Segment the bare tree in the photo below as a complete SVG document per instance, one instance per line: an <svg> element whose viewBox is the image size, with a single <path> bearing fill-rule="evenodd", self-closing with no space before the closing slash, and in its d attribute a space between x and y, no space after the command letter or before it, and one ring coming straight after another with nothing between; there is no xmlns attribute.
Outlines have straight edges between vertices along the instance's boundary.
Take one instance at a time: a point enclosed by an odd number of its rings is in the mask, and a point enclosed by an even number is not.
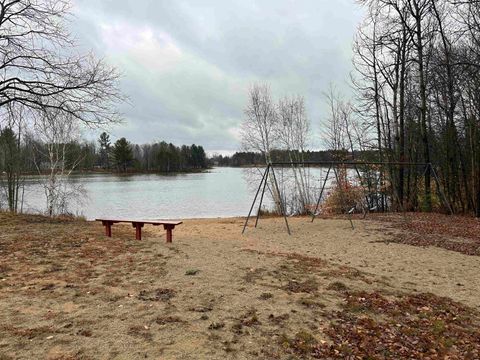
<svg viewBox="0 0 480 360"><path fill-rule="evenodd" d="M263 84L255 83L250 87L248 95L248 102L244 112L245 116L241 125L241 140L242 148L246 151L251 151L260 153L264 159L265 164L270 164L272 160L271 154L276 145L275 135L275 128L277 125L277 117L276 108L272 98L270 88L268 84ZM281 205L280 194L276 189L273 178L269 177L270 181L268 190L275 204L276 211L280 213L284 210ZM260 174L256 171L246 171L246 177L249 182L253 184L257 184L257 179Z"/></svg>
<svg viewBox="0 0 480 360"><path fill-rule="evenodd" d="M289 155L292 161L299 161L303 159L302 152L306 150L308 145L310 133L310 125L307 117L304 98L300 96L294 97L285 97L279 101L277 113L278 115L278 121L275 130L280 148L293 152ZM298 153L293 153L296 149Z"/></svg>
<svg viewBox="0 0 480 360"><path fill-rule="evenodd" d="M322 122L323 133L322 134L322 139L326 147L334 152L335 159L339 161L347 160L346 158L346 154L349 148L348 141L348 127L351 123L351 117L352 109L351 104L343 99L341 95L337 92L335 88L331 85L328 92L323 94L329 110L328 116Z"/></svg>
<svg viewBox="0 0 480 360"><path fill-rule="evenodd" d="M367 17L359 32L355 46L355 85L360 95L360 107L367 123L377 123L377 151L388 161L432 162L437 165L441 181L432 183L429 168L425 173L421 184L419 175L400 166L396 177L390 170L390 178L397 191L401 203L414 208L421 199L425 209L430 209L438 199L439 190L443 190L453 207L462 211L480 209L478 187L478 135L479 104L478 87L478 65L480 57L480 21L480 3L476 1L394 0L360 0L367 10ZM435 186L437 190L437 198L431 193Z"/></svg>
<svg viewBox="0 0 480 360"><path fill-rule="evenodd" d="M70 2L66 0L0 0L0 118L5 117L8 104L20 104L34 111L41 113L45 110L53 110L71 120L75 119L90 125L106 124L119 119L118 114L112 105L121 98L117 88L118 75L114 68L97 59L91 54L84 55L76 53L76 45L66 28L69 15Z"/></svg>
<svg viewBox="0 0 480 360"><path fill-rule="evenodd" d="M68 213L71 201L81 202L85 198L86 194L85 190L81 184L76 184L69 181L69 177L78 164L82 159L78 157L72 160L69 155L69 145L77 139L79 135L78 126L76 122L66 116L62 112L49 110L44 112L43 116L36 119L34 129L36 139L38 139L35 150L35 161L39 174L42 175L42 180L46 201L46 211L49 216Z"/></svg>
<svg viewBox="0 0 480 360"><path fill-rule="evenodd" d="M274 131L277 121L277 117L275 105L272 99L270 89L267 84L254 84L250 89L248 103L244 111L245 117L241 129L242 147L247 151L255 151L260 153L264 156L266 164L271 162L271 151L275 148L276 142L274 138Z"/></svg>
<svg viewBox="0 0 480 360"><path fill-rule="evenodd" d="M291 213L304 213L310 204L312 203L309 188L309 178L305 167L292 164L305 161L305 152L307 149L310 133L310 125L307 116L305 107L304 98L300 96L294 97L285 97L279 101L277 110L278 118L277 124L275 128L275 137L281 150L286 150L290 163L292 163L291 170L296 191L291 192L292 199L288 202L291 208Z"/></svg>

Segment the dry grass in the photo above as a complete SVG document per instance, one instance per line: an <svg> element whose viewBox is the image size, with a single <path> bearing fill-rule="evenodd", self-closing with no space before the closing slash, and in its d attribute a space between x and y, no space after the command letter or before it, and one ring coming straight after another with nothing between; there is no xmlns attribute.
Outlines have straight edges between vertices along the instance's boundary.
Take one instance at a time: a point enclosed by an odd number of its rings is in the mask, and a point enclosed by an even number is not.
<svg viewBox="0 0 480 360"><path fill-rule="evenodd" d="M113 228L114 238L104 238L101 225L76 219L49 219L39 216L17 216L0 212L0 359L186 358L239 359L345 358L349 356L380 358L476 358L480 341L478 285L469 279L478 278L479 258L434 248L417 248L402 244L389 244L402 230L387 224L369 221L357 222L354 232L344 220L320 220L312 224L301 218L291 219L294 236L284 234L282 219L263 219L258 229L249 228L246 236L241 236L242 221L238 219L190 220L176 230L173 244L165 245L163 230L145 227L145 240L135 241L132 227L119 225ZM430 349L437 346L437 354Z"/></svg>

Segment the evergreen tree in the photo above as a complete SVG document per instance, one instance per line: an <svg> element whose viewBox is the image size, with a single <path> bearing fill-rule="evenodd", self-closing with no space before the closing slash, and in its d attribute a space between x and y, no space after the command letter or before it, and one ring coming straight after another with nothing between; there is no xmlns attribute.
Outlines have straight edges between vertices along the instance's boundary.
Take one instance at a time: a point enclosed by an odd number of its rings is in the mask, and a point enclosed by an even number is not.
<svg viewBox="0 0 480 360"><path fill-rule="evenodd" d="M100 164L103 168L108 169L109 167L109 157L111 149L111 144L109 135L105 132L103 132L100 136L98 141L100 146L100 160L101 164Z"/></svg>
<svg viewBox="0 0 480 360"><path fill-rule="evenodd" d="M17 210L19 182L20 162L20 151L17 137L14 131L10 128L4 128L0 133L0 172L5 172L6 180L5 190L7 197L8 207L10 211L14 212Z"/></svg>
<svg viewBox="0 0 480 360"><path fill-rule="evenodd" d="M127 168L133 159L133 152L131 144L123 137L115 142L113 149L113 156L115 160L116 166L126 172Z"/></svg>
<svg viewBox="0 0 480 360"><path fill-rule="evenodd" d="M194 144L192 144L191 148L190 146L191 152L191 162L192 160L191 166L194 168L205 168L206 166L206 155L204 150L202 146L198 146Z"/></svg>

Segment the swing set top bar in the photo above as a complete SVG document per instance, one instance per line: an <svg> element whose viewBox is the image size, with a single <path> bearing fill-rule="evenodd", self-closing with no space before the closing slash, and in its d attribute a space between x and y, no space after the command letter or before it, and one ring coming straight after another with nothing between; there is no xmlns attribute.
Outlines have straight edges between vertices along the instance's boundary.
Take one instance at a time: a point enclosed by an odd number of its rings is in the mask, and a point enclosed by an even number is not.
<svg viewBox="0 0 480 360"><path fill-rule="evenodd" d="M292 165L296 166L305 165L361 165L397 165L402 166L400 165L407 166L426 166L431 165L431 163L409 162L375 162L353 161L305 161L303 162L272 162L266 165L275 166L283 166Z"/></svg>

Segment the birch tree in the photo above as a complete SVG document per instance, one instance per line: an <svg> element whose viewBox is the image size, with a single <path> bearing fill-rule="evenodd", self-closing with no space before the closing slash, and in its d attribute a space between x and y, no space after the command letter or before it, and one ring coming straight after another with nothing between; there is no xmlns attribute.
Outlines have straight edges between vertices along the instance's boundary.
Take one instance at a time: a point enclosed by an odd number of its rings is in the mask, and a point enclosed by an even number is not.
<svg viewBox="0 0 480 360"><path fill-rule="evenodd" d="M292 173L295 187L291 195L290 207L292 213L304 213L309 205L312 203L310 194L308 174L305 167L297 164L305 161L305 152L307 149L310 133L310 125L307 117L304 98L300 96L286 96L278 102L277 108L278 120L275 129L275 137L278 141L279 148L287 152L291 166L290 168Z"/></svg>
<svg viewBox="0 0 480 360"><path fill-rule="evenodd" d="M241 136L242 146L245 151L255 151L261 153L265 159L265 163L271 162L271 151L277 146L274 134L277 119L277 115L275 105L272 99L270 88L267 84L255 84L249 89L248 99L248 103L244 111L245 116L241 126Z"/></svg>
<svg viewBox="0 0 480 360"><path fill-rule="evenodd" d="M61 111L54 111L48 110L43 113L43 116L37 118L35 122L34 131L36 140L34 153L36 166L41 179L46 201L46 215L52 216L70 213L70 206L72 202L81 203L86 197L86 191L82 185L70 181L70 176L82 159L79 157L73 159L69 153L69 145L78 139L79 135L79 129L75 122Z"/></svg>

